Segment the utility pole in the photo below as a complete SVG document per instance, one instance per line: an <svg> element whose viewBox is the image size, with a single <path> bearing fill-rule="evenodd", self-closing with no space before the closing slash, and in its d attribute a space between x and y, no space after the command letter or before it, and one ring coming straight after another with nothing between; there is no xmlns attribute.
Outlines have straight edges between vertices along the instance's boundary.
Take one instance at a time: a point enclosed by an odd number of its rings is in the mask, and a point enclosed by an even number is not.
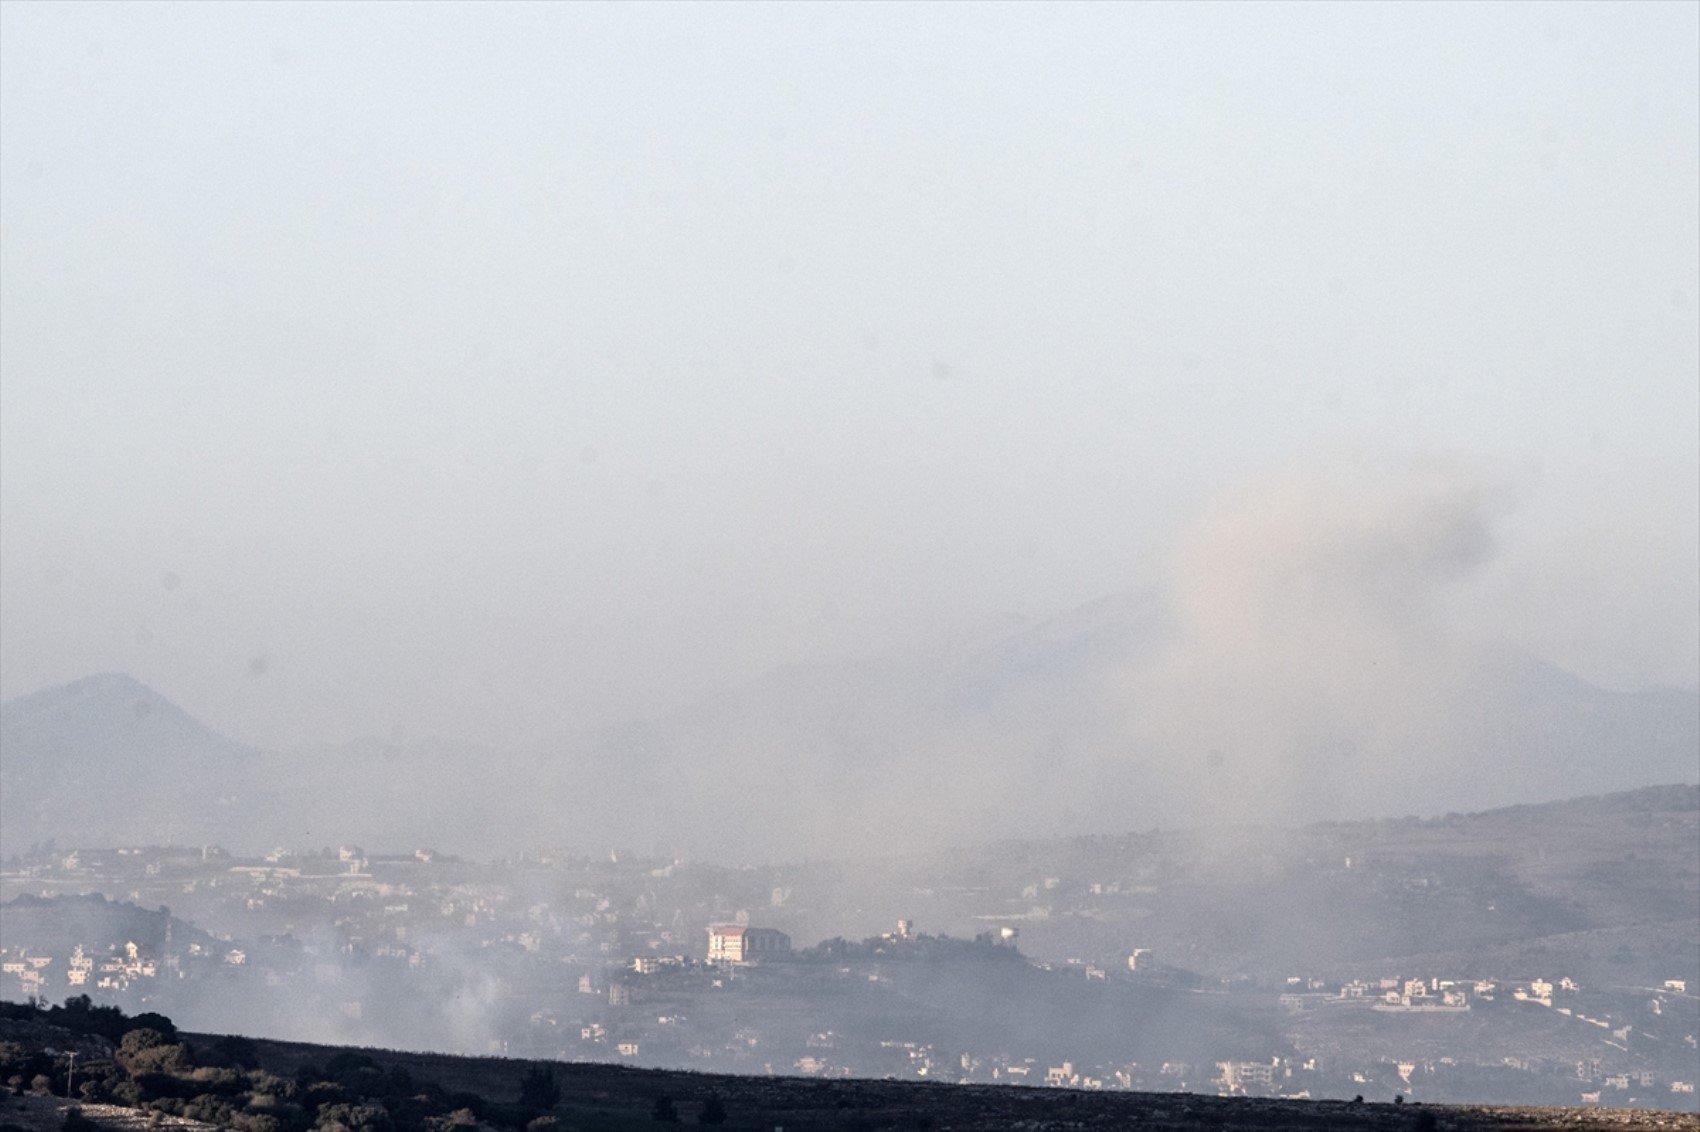
<svg viewBox="0 0 1700 1132"><path fill-rule="evenodd" d="M74 1076L75 1060L77 1056L77 1052L73 1050L67 1053L69 1064L67 1082L67 1099L74 1099L73 1085L74 1081Z"/></svg>

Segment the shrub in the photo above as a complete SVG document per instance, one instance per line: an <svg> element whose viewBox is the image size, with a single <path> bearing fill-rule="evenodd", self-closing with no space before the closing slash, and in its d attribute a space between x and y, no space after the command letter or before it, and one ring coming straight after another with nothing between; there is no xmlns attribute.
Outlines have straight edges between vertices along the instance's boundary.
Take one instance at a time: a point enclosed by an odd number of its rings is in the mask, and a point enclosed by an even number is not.
<svg viewBox="0 0 1700 1132"><path fill-rule="evenodd" d="M402 1132L420 1132L437 1111L429 1098L421 1096L413 1097L389 1097L384 1100L384 1106L389 1113L394 1127Z"/></svg>
<svg viewBox="0 0 1700 1132"><path fill-rule="evenodd" d="M0 1041L0 1077L8 1078L25 1072L35 1055L21 1043L13 1041Z"/></svg>
<svg viewBox="0 0 1700 1132"><path fill-rule="evenodd" d="M247 1090L246 1075L234 1069L215 1067L201 1067L192 1070L188 1075L189 1079L203 1086L207 1092L228 1096Z"/></svg>
<svg viewBox="0 0 1700 1132"><path fill-rule="evenodd" d="M181 1079L169 1072L147 1072L135 1075L132 1079L140 1089L144 1098L149 1100L166 1098L187 1099L201 1090L192 1083Z"/></svg>
<svg viewBox="0 0 1700 1132"><path fill-rule="evenodd" d="M229 1122L230 1126L240 1132L283 1132L283 1123L271 1114L248 1112L240 1112L230 1117Z"/></svg>
<svg viewBox="0 0 1700 1132"><path fill-rule="evenodd" d="M147 1027L138 1027L125 1032L119 1041L117 1056L121 1062L145 1050L171 1044L169 1039L160 1031Z"/></svg>
<svg viewBox="0 0 1700 1132"><path fill-rule="evenodd" d="M263 1071L251 1071L248 1075L249 1088L255 1096L255 1102L259 1102L262 1094L275 1098L279 1101L294 1101L301 1096L301 1087L297 1082Z"/></svg>
<svg viewBox="0 0 1700 1132"><path fill-rule="evenodd" d="M445 1106L453 1110L468 1110L474 1115L471 1123L475 1123L483 1119L485 1113L489 1106L483 1097L477 1094L468 1092L457 1092L445 1097Z"/></svg>
<svg viewBox="0 0 1700 1132"><path fill-rule="evenodd" d="M310 1109L320 1108L325 1106L349 1103L354 1099L341 1085L327 1081L318 1081L307 1085L301 1091L302 1103Z"/></svg>
<svg viewBox="0 0 1700 1132"><path fill-rule="evenodd" d="M121 1049L118 1059L133 1076L142 1077L152 1074L173 1075L186 1072L193 1067L187 1046L179 1044L161 1044L148 1047L127 1055Z"/></svg>
<svg viewBox="0 0 1700 1132"><path fill-rule="evenodd" d="M212 1124L227 1125L237 1112L236 1107L227 1100L212 1093L202 1093L191 1099L183 1108L183 1114L186 1118Z"/></svg>
<svg viewBox="0 0 1700 1132"><path fill-rule="evenodd" d="M327 1132L390 1132L392 1122L386 1110L375 1106L343 1103L331 1105L320 1109L314 1126Z"/></svg>

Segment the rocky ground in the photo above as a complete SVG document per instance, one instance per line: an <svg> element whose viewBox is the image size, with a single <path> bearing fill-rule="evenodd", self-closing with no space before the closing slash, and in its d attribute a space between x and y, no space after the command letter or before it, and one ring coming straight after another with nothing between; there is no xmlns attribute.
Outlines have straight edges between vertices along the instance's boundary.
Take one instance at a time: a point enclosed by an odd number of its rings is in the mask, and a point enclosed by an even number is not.
<svg viewBox="0 0 1700 1132"><path fill-rule="evenodd" d="M68 1112L75 1107L90 1121L112 1132L216 1132L215 1126L149 1111L102 1104L74 1104L64 1098L24 1096L8 1098L0 1104L0 1130L22 1129L28 1132L60 1132Z"/></svg>

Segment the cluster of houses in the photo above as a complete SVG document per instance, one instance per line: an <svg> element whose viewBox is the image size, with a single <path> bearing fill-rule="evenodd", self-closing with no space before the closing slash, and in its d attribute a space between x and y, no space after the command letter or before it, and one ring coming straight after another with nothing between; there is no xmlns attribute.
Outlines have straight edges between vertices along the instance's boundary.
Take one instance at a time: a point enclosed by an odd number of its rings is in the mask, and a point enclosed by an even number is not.
<svg viewBox="0 0 1700 1132"><path fill-rule="evenodd" d="M149 980L160 979L162 971L178 978L185 978L184 962L240 967L248 963L247 951L241 947L193 942L181 950L158 957L146 953L138 942L131 940L98 947L77 943L65 957L62 977L54 974L59 957L44 950L30 947L0 948L0 996L55 1001L68 991L73 994L106 991L119 995L143 989Z"/></svg>
<svg viewBox="0 0 1700 1132"><path fill-rule="evenodd" d="M146 850L76 855L8 872L10 893L87 892L94 882L134 906L170 904L182 921L241 926L242 945L216 940L169 946L156 955L134 941L91 939L71 950L0 951L0 994L53 999L88 991L153 995L163 983L215 973L257 998L269 985L281 996L312 995L332 1002L359 1041L447 1042L443 1034L387 1032L355 996L368 993L366 979L343 979L343 966L354 963L423 999L469 968L502 990L501 1003L522 1004L489 1019L489 1052L542 1056L594 1056L650 1064L775 1062L776 1071L819 1076L905 1074L931 1079L989 1081L1083 1089L1145 1088L1292 1095L1353 1081L1346 1068L1326 1081L1303 1061L1255 1060L1151 1065L1093 1064L1094 1050L1080 1045L1036 1061L965 1046L953 1049L854 1031L824 1015L803 1023L814 1035L765 1021L729 1034L691 1025L690 1016L705 1017L672 988L713 995L768 978L795 981L806 965L792 961L792 937L772 925L805 923L790 883L774 886L763 876L633 860L542 859L477 866L426 851L388 857L348 846L311 854L276 853L240 861L218 852ZM1687 996L1688 982L1671 979L1634 1000L1584 993L1569 977L1504 983L1466 978L1339 978L1255 984L1291 1010L1373 1011L1390 1028L1406 1013L1447 1015L1539 1005L1598 1030L1599 1040L1631 1047L1620 1012L1643 1007L1671 1023L1674 996ZM1625 1068L1635 1057L1617 1058L1568 1078L1569 1055L1560 1069L1568 1095L1624 1103L1650 1089L1691 1098L1693 1078ZM1057 963L1092 983L1168 985L1176 971L1145 947ZM860 952L890 959L930 952L940 937L919 935L907 919ZM1013 948L1019 932L999 910L977 942ZM1428 1083L1426 1064L1414 1058L1382 1071L1391 1084ZM1022 891L1026 900L1069 891L1047 876ZM1124 891L1112 880L1086 886L1093 897ZM871 967L853 976L874 981L891 975ZM153 1001L169 1014L168 994Z"/></svg>
<svg viewBox="0 0 1700 1132"><path fill-rule="evenodd" d="M81 944L77 944L66 959L63 987L75 992L86 993L91 990L125 991L138 981L158 978L160 962L142 953L140 946L132 940L121 944L109 945L106 955L97 957ZM62 989L52 974L57 957L27 948L0 949L0 993L9 997L14 993L23 998L54 999ZM240 949L233 949L231 962L241 963L244 957Z"/></svg>
<svg viewBox="0 0 1700 1132"><path fill-rule="evenodd" d="M27 999L45 998L49 969L55 960L51 955L31 954L26 948L15 954L8 953L10 949L0 949L0 977L5 978L5 985L0 987L0 994L9 997L15 986L19 997Z"/></svg>
<svg viewBox="0 0 1700 1132"><path fill-rule="evenodd" d="M1374 1010L1386 1012L1461 1012L1470 1010L1470 992L1457 980L1385 978L1374 989L1362 980L1353 980L1341 986L1339 993L1341 999L1370 1001ZM1491 999L1493 988L1491 983L1475 982L1471 988ZM1290 995L1282 995L1281 1003L1290 1007L1303 1004Z"/></svg>

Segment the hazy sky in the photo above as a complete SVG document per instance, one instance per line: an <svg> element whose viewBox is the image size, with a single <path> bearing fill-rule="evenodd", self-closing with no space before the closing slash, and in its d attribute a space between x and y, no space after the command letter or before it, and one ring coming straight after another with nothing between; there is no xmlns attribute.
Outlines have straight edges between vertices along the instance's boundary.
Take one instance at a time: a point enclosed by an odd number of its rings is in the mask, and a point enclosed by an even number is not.
<svg viewBox="0 0 1700 1132"><path fill-rule="evenodd" d="M1496 486L1495 552L1459 601L1481 629L1615 688L1700 679L1700 4L1399 5L224 5L5 3L0 33L0 691L7 697L104 669L132 672L228 734L265 745L403 731L515 738L638 713L725 689L785 659L913 642L1012 610L1035 617L1157 578L1175 531L1215 500L1328 447L1464 461Z"/></svg>

